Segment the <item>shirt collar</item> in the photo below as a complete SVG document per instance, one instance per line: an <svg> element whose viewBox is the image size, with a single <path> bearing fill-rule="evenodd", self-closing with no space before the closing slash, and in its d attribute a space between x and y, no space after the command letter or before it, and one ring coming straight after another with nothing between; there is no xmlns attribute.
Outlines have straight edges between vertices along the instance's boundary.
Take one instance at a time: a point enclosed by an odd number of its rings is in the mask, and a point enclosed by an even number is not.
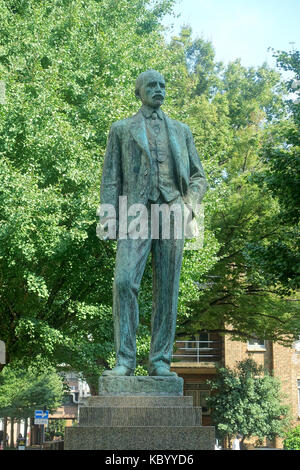
<svg viewBox="0 0 300 470"><path fill-rule="evenodd" d="M153 112L156 112L158 116L162 121L163 117L163 113L161 109L160 108L154 109L151 107L147 105L142 105L141 109L140 109L146 119L150 118L152 116Z"/></svg>

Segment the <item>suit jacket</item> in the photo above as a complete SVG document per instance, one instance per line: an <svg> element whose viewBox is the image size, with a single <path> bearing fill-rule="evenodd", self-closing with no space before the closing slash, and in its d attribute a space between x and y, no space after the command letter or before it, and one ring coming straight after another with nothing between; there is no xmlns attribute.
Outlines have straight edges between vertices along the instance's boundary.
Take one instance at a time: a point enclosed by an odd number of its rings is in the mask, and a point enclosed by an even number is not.
<svg viewBox="0 0 300 470"><path fill-rule="evenodd" d="M134 116L114 123L111 128L109 134L102 175L100 195L101 204L113 204L118 218L119 196L127 196L128 207L133 204L140 203L147 205L150 189L150 176L152 161L146 131L146 126L142 112L140 111ZM183 198L184 202L193 209L200 204L207 189L207 185L203 169L196 149L191 131L187 125L170 118L162 112L166 125L172 157L174 161L175 184Z"/></svg>

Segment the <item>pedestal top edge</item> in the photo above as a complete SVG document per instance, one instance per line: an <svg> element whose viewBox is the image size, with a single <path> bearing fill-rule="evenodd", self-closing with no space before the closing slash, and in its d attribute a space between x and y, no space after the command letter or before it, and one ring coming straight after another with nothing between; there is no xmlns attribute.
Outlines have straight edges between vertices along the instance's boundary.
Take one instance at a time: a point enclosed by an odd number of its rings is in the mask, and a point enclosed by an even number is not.
<svg viewBox="0 0 300 470"><path fill-rule="evenodd" d="M156 407L174 407L193 406L193 398L190 396L155 396L147 395L149 396L137 395L116 395L112 396L104 395L99 395L95 396L89 397L82 402L82 406L92 406L127 407L149 407L147 406Z"/></svg>

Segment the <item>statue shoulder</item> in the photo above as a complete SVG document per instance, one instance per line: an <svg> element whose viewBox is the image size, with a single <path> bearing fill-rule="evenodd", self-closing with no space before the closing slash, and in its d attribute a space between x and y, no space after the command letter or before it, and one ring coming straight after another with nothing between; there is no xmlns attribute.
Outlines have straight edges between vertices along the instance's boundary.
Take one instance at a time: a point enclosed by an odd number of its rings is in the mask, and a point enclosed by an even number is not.
<svg viewBox="0 0 300 470"><path fill-rule="evenodd" d="M132 123L136 115L129 117L124 119L113 122L110 129L110 132L122 132L122 131L127 129Z"/></svg>
<svg viewBox="0 0 300 470"><path fill-rule="evenodd" d="M188 135L192 134L190 129L188 125L182 122L171 118L165 114L166 118L170 121L171 121L172 125L179 131L183 132L187 135Z"/></svg>

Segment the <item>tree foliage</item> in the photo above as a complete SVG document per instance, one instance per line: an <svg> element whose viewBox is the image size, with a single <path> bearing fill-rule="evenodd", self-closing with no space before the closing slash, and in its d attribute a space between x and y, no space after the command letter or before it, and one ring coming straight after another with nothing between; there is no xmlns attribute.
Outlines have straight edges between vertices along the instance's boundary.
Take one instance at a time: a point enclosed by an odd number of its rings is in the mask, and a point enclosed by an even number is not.
<svg viewBox="0 0 300 470"><path fill-rule="evenodd" d="M284 444L284 448L288 450L300 450L300 427L299 425L287 432L283 443Z"/></svg>
<svg viewBox="0 0 300 470"><path fill-rule="evenodd" d="M281 69L289 71L292 77L286 81L287 91L290 93L286 101L286 107L288 111L288 116L267 129L261 151L261 157L265 164L263 168L255 174L255 179L260 185L265 187L278 201L280 208L277 219L277 224L281 229L280 236L268 243L254 243L251 247L251 256L256 265L260 267L268 283L273 286L279 283L289 291L294 291L300 288L300 235L299 231L300 213L300 111L299 91L300 87L300 51L288 52L279 51L274 54Z"/></svg>
<svg viewBox="0 0 300 470"><path fill-rule="evenodd" d="M34 411L45 407L51 412L55 411L62 403L66 390L65 386L61 377L56 372L56 368L49 366L43 370L34 362L29 368L25 368L21 362L6 366L0 375L0 416L20 419L34 416Z"/></svg>
<svg viewBox="0 0 300 470"><path fill-rule="evenodd" d="M197 57L208 53L211 59L213 50L211 44L203 51L203 43L198 40L191 46L190 32L185 29L182 38L176 38L174 47L183 51L193 50L193 57L184 52L181 60L189 61L187 66L190 71L189 93L181 105L181 118L191 126L205 168L211 190L205 196L205 227L207 238L216 239L214 255L215 260L208 272L197 272L197 263L193 269L194 279L198 279L198 290L190 302L190 314L179 319L178 335L192 334L200 330L228 333L239 339L245 339L252 335L289 344L299 333L299 300L297 294L287 295L291 293L280 279L275 285L270 283L269 271L256 262L254 249L262 245L280 244L286 225L277 224L280 211L279 202L268 189L252 176L259 171L267 171L269 163L262 160L261 153L267 133L288 116L284 114L283 94L286 88L281 81L279 73L271 69L265 64L256 69L243 67L238 60L225 67L217 63L208 70L214 70L215 80L211 81L206 93L198 93L198 64L202 61ZM276 259L279 264L286 252L279 253Z"/></svg>
<svg viewBox="0 0 300 470"><path fill-rule="evenodd" d="M0 106L0 290L0 325L1 337L6 343L8 362L21 357L30 358L39 353L56 363L63 362L92 376L99 373L112 355L113 341L111 310L111 294L115 246L102 243L96 238L96 210L99 203L99 191L102 161L109 127L112 122L133 113L139 105L134 99L134 82L137 75L147 67L163 69L167 77L175 81L180 77L164 50L159 30L161 16L169 10L173 1L120 0L117 9L115 0L77 2L73 0L55 0L49 4L37 0L1 1L0 10L0 77L6 84L6 103Z"/></svg>

